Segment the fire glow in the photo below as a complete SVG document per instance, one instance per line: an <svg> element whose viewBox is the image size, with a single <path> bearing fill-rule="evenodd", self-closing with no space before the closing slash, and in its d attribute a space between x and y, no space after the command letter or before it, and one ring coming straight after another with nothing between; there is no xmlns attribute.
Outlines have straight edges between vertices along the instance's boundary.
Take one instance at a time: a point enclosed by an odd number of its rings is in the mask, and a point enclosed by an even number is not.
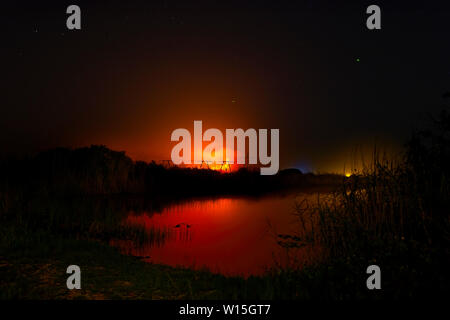
<svg viewBox="0 0 450 320"><path fill-rule="evenodd" d="M204 163L211 164L211 167L217 170L223 170L230 167L234 163L235 153L235 140L237 140L237 164L246 164L246 138L248 138L248 164L258 164L259 157L259 164L269 167L260 167L261 175L272 175L277 173L279 168L279 129L270 129L270 157L268 154L268 129L259 129L258 132L254 129L250 128L245 131L242 129L226 129L225 144L224 148L223 133L218 129L213 128L207 129L203 134L202 125L202 121L194 121L194 156L192 163L191 148L191 135L189 130L182 128L177 129L172 132L171 141L180 141L173 148L171 154L172 161L175 165L186 164L192 164L201 165ZM210 142L203 150L203 141Z"/></svg>

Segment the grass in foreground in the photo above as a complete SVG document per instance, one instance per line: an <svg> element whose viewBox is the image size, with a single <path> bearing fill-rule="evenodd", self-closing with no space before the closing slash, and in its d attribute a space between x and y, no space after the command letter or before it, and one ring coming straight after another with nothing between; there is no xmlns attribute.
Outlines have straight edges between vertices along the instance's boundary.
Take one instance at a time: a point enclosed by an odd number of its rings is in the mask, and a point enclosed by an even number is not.
<svg viewBox="0 0 450 320"><path fill-rule="evenodd" d="M0 299L7 299L172 299L258 299L293 298L298 293L294 282L290 282L288 276L274 275L263 277L252 277L245 279L238 277L227 277L205 271L195 271L183 268L174 268L166 266L145 263L134 257L122 255L115 249L104 244L81 240L74 240L52 239L45 247L42 243L36 248L27 247L8 252L0 257ZM81 278L82 290L67 290L66 285L66 268L71 264L76 264L80 266L82 274Z"/></svg>
<svg viewBox="0 0 450 320"><path fill-rule="evenodd" d="M431 255L423 256L406 244L395 251L389 249L383 259L368 261L365 257L347 256L322 264L308 267L301 270L273 270L264 276L247 278L235 277L227 277L213 273L146 263L134 257L120 254L116 249L101 243L83 240L79 240L48 238L33 246L22 247L18 244L14 250L0 250L0 299L270 299L335 300L362 299L423 298L439 297L446 289L434 287L446 270L432 270ZM365 268L372 263L383 265L383 289L371 291L366 288L365 283L366 279ZM66 268L73 263L81 267L81 290L68 290L66 286Z"/></svg>
<svg viewBox="0 0 450 320"><path fill-rule="evenodd" d="M139 230L117 229L121 216L113 214L114 210L93 210L100 215L89 214L75 202L75 210L60 210L57 204L50 206L51 210L35 210L43 207L29 204L30 211L23 207L0 217L0 298L45 299L61 298L112 299L291 299L341 300L356 299L448 298L450 289L448 271L450 267L450 114L444 112L436 123L435 132L427 131L420 133L409 142L405 159L397 164L381 161L374 157L373 167L362 176L356 176L344 181L341 190L329 200L311 208L297 207L302 228L297 235L281 235L279 244L291 248L312 244L321 246L326 253L322 263L306 267L270 271L265 276L248 278L226 277L206 272L148 264L132 257L119 254L116 250L91 239L93 222L103 222L95 228L101 239L120 234L135 239L146 239ZM72 264L80 265L82 272L82 291L70 291L66 289L66 267ZM379 265L382 271L382 290L368 290L366 286L366 267L373 264ZM0 207L8 209L7 201L0 201Z"/></svg>

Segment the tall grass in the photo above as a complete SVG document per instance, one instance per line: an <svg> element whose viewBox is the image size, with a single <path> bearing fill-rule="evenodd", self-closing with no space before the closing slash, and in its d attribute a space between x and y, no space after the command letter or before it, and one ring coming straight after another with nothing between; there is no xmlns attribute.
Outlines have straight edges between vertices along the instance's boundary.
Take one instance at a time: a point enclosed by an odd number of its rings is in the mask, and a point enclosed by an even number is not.
<svg viewBox="0 0 450 320"><path fill-rule="evenodd" d="M29 246L51 241L51 239L66 238L93 240L107 243L114 239L121 239L132 242L137 245L144 244L151 244L160 245L170 237L170 230L166 228L147 228L140 225L127 223L126 218L129 211L120 201L116 201L106 198L77 197L71 198L50 198L40 197L28 199L20 205L16 204L0 216L0 244L3 248L12 250L16 248Z"/></svg>
<svg viewBox="0 0 450 320"><path fill-rule="evenodd" d="M365 166L361 175L354 175L347 179L343 178L341 187L330 195L321 197L314 203L309 203L305 201L296 204L296 212L301 223L299 235L294 240L317 244L327 249L327 253L333 256L348 254L378 241L418 241L425 244L430 244L444 240L445 233L432 233L436 229L449 230L448 212L437 213L426 208L429 201L422 192L415 176L404 163L398 162L381 157L375 152L370 166ZM442 194L434 196L448 199L449 194L441 189Z"/></svg>
<svg viewBox="0 0 450 320"><path fill-rule="evenodd" d="M404 154L396 159L389 158L375 149L370 163L365 165L363 171L348 178L342 178L342 182L335 192L327 196L318 197L316 202L304 200L296 204L296 213L299 219L298 233L291 235L279 235L279 244L289 248L309 246L322 249L321 265L312 271L329 281L325 286L332 297L336 292L334 286L344 291L353 290L363 295L367 294L364 284L365 268L373 263L379 265L384 272L384 282L390 294L384 293L389 296L402 297L421 296L429 297L449 292L450 281L447 273L450 267L450 116L444 111L431 129L417 132L407 144Z"/></svg>

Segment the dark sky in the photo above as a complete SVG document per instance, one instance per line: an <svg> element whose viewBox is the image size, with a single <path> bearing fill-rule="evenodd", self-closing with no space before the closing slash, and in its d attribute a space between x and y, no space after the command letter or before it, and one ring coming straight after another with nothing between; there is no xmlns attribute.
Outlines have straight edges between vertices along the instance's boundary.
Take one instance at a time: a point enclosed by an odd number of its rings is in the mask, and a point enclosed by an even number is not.
<svg viewBox="0 0 450 320"><path fill-rule="evenodd" d="M1 81L0 152L33 152L57 146L77 147L93 144L105 144L112 149L125 150L133 159L170 159L170 134L174 129L183 127L192 130L194 120L203 120L204 128L280 128L280 159L282 167L297 167L305 170L342 171L356 146L372 146L376 140L390 150L398 150L413 128L422 122L425 113L438 111L442 103L441 95L450 89L450 5L443 2L415 1L383 1L174 1L37 1L1 5ZM66 7L71 4L80 5L82 13L82 30L69 32L66 27ZM377 3L382 9L382 30L369 31L366 27L366 7Z"/></svg>

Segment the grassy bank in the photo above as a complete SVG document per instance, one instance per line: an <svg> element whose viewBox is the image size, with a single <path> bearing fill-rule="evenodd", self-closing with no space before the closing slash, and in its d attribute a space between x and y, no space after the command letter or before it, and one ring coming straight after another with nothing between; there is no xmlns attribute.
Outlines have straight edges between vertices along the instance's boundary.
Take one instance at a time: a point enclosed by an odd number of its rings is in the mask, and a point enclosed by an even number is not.
<svg viewBox="0 0 450 320"><path fill-rule="evenodd" d="M360 175L355 175L344 181L337 191L312 203L305 200L296 204L296 212L299 222L299 231L291 235L279 235L280 244L288 248L294 248L312 245L323 249L323 261L336 271L337 277L325 281L336 283L335 292L330 296L338 298L347 293L348 289L352 289L358 298L366 296L361 288L367 275L363 274L369 265L377 265L381 268L382 278L382 298L410 298L441 299L450 295L450 282L448 274L450 267L450 167L450 119L445 113L440 123L445 127L438 127L437 134L433 131L420 132L409 144L404 155L396 161L390 160L375 151L371 162ZM333 283L318 288L332 290ZM318 274L319 278L325 274Z"/></svg>
<svg viewBox="0 0 450 320"><path fill-rule="evenodd" d="M204 272L194 272L187 269L179 269L145 263L136 258L119 254L114 248L98 243L79 240L72 240L54 239L45 246L40 243L40 249L30 248L25 252L19 249L13 252L8 252L0 257L0 298L5 299L15 298L24 299L196 299L233 298L243 287L243 279L230 279ZM66 285L66 268L72 264L78 264L82 271L82 290L67 290Z"/></svg>
<svg viewBox="0 0 450 320"><path fill-rule="evenodd" d="M7 299L204 299L286 299L329 298L324 288L318 288L324 278L310 271L300 274L288 272L274 272L262 277L251 277L246 279L238 277L226 277L206 271L194 271L184 268L176 268L146 263L134 257L122 255L115 249L106 245L92 241L50 238L42 239L33 246L17 244L14 249L6 250L2 249L0 260L0 299ZM67 274L65 272L68 266L75 263L80 266L82 273L82 290L67 290L66 285Z"/></svg>
<svg viewBox="0 0 450 320"><path fill-rule="evenodd" d="M109 240L116 238L140 242L162 241L167 236L164 230L146 231L135 226L122 224L124 213L144 211L159 212L166 204L152 201L146 205L139 202L115 202L106 197L103 201L65 197L61 198L49 196L48 192L36 192L59 184L66 186L74 184L78 188L91 190L91 181L85 186L85 175L76 170L72 182L60 181L61 175L54 179L39 178L47 181L42 186L27 178L27 185L33 192L11 192L15 188L19 188L20 179L10 186L7 178L0 187L9 192L0 193L0 298L63 299L83 298L90 299L303 299L328 300L369 299L446 299L450 294L450 248L450 116L443 111L430 130L418 131L408 143L404 155L395 162L386 159L375 152L373 160L363 173L342 179L337 191L313 203L301 202L295 206L299 224L298 233L278 235L279 244L289 250L310 246L320 248L322 255L319 263L304 266L300 261L286 269L274 269L259 277L226 277L208 272L162 266L145 263L134 257L123 255L107 245ZM68 291L65 286L67 265L78 264L82 271L82 291ZM366 270L369 265L377 265L381 268L382 290L368 290L366 286L367 275ZM192 175L195 171L170 171L164 171L166 187L177 181L184 181L184 175ZM242 171L236 175L223 176L231 182L246 181L241 187L248 188L255 182L250 174ZM306 180L304 175L291 173L274 178L290 185ZM110 174L100 174L96 190L107 190L120 184L106 182ZM215 183L219 183L223 177L208 171L205 175L213 175ZM153 176L145 174L145 181L154 181ZM173 181L169 177L174 172L179 176ZM119 177L115 168L112 177ZM150 166L147 170L159 170Z"/></svg>
<svg viewBox="0 0 450 320"><path fill-rule="evenodd" d="M343 180L339 190L313 203L298 203L296 207L300 227L296 234L279 235L279 244L290 250L305 246L318 246L324 251L321 263L305 266L300 263L287 269L272 269L263 276L250 278L226 277L205 271L196 271L146 263L135 257L123 255L107 244L110 239L126 239L137 243L164 241L164 230L145 230L135 226L122 224L124 213L164 209L164 204L144 204L140 201L115 201L107 197L101 199L81 198L28 198L0 217L0 298L39 299L304 299L327 300L370 299L441 299L449 296L449 234L448 189L445 175L431 182L409 163L402 162L395 165L389 162L374 161L375 165L362 175ZM71 290L66 289L66 267L72 264L80 265L82 272L82 290ZM366 286L366 268L373 264L380 266L382 273L382 290L368 290ZM428 171L427 176L436 174ZM432 170L431 164L425 167Z"/></svg>
<svg viewBox="0 0 450 320"><path fill-rule="evenodd" d="M384 240L370 246L371 250L339 256L331 256L323 263L298 269L271 270L264 276L247 278L235 277L227 277L206 271L195 271L184 268L178 268L146 263L135 257L120 254L116 249L98 241L57 237L41 233L34 233L8 247L2 246L0 250L0 299L206 299L283 299L322 300L432 298L445 298L448 293L445 263L442 259L442 252L419 243L405 240L391 243ZM382 290L367 290L366 284L367 275L365 271L369 264L378 264L382 269ZM67 290L66 285L66 268L72 264L78 264L82 271L82 290Z"/></svg>

